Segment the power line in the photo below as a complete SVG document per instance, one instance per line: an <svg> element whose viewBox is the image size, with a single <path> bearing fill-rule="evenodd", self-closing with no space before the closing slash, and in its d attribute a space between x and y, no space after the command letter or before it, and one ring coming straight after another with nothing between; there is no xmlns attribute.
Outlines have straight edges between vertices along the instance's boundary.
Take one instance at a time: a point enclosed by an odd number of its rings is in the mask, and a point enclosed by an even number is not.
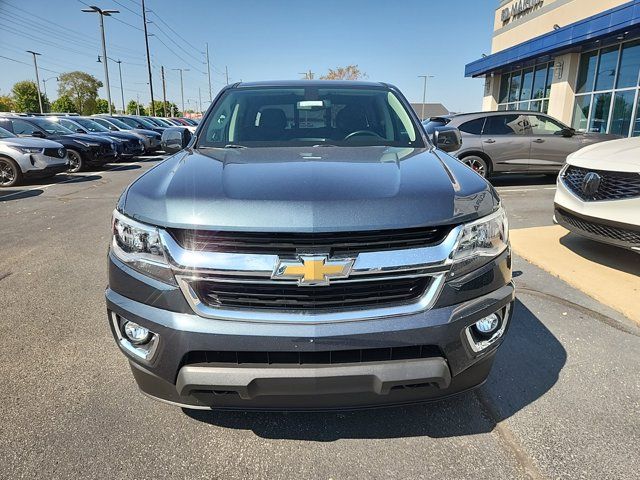
<svg viewBox="0 0 640 480"><path fill-rule="evenodd" d="M163 20L161 16L157 14L154 10L149 10L153 15L161 21L172 32L182 40L188 45L195 50L198 51L199 49L192 44L183 37L171 27L168 23Z"/></svg>
<svg viewBox="0 0 640 480"><path fill-rule="evenodd" d="M29 63L18 60L8 57L1 55L0 54L0 58L1 58L29 66L31 65ZM52 73L59 74L61 73L59 72L48 69L40 67L39 68L40 70L44 70Z"/></svg>
<svg viewBox="0 0 640 480"><path fill-rule="evenodd" d="M187 55L188 55L197 62L201 62L202 59L195 57L189 52L186 50L169 35L161 29L159 25L157 23L153 22L158 31L161 33L175 45ZM197 68L192 65L189 65L193 68L197 70Z"/></svg>
<svg viewBox="0 0 640 480"><path fill-rule="evenodd" d="M136 15L139 17L142 17L142 15L123 4L115 0L111 0L115 3L123 8Z"/></svg>

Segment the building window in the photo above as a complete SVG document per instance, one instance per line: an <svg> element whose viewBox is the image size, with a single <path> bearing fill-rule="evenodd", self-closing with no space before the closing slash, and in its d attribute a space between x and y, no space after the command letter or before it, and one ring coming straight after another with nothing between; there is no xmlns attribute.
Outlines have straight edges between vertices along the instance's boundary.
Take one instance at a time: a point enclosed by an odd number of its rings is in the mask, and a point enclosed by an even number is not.
<svg viewBox="0 0 640 480"><path fill-rule="evenodd" d="M635 40L584 53L581 57L577 81L572 126L578 130L599 133L613 133L625 136L640 136L640 129L636 124L640 122L638 101L640 74L640 40Z"/></svg>
<svg viewBox="0 0 640 480"><path fill-rule="evenodd" d="M501 80L499 93L498 110L502 111L511 110L529 110L547 113L552 80L553 80L553 64L549 63L536 66L535 68L529 68L515 71L502 75Z"/></svg>

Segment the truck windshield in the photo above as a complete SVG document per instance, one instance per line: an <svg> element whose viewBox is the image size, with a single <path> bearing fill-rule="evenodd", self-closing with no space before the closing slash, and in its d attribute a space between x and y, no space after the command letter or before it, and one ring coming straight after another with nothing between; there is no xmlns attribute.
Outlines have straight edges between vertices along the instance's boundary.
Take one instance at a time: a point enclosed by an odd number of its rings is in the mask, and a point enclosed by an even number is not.
<svg viewBox="0 0 640 480"><path fill-rule="evenodd" d="M220 147L240 145L250 147L258 147L314 145L421 147L425 144L409 112L394 92L386 88L364 87L345 87L335 88L313 87L296 88L284 87L240 87L226 92L206 118L197 147Z"/></svg>

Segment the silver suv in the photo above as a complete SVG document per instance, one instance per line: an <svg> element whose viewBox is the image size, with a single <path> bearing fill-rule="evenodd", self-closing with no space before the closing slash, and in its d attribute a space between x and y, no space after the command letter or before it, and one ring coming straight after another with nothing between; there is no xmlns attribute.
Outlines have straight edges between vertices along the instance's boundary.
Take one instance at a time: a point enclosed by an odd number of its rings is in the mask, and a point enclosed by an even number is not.
<svg viewBox="0 0 640 480"><path fill-rule="evenodd" d="M617 135L600 134L579 132L548 115L530 111L498 111L461 114L449 116L433 117L423 123L429 135L442 126L455 127L460 130L463 138L462 147L451 154L473 169L484 178L494 173L532 173L555 174L561 169L565 162L567 155L587 145L621 137Z"/></svg>
<svg viewBox="0 0 640 480"><path fill-rule="evenodd" d="M11 187L19 185L26 178L43 178L52 176L58 173L62 173L68 169L68 160L66 148L59 143L50 140L38 138L21 138L0 127L0 187Z"/></svg>

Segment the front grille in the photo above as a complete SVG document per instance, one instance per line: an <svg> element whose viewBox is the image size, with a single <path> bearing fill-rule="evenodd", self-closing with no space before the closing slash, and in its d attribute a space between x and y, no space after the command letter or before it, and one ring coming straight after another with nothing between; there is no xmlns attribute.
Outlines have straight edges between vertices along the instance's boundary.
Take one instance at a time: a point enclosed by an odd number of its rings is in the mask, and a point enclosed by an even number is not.
<svg viewBox="0 0 640 480"><path fill-rule="evenodd" d="M271 351L196 351L188 352L182 359L181 366L200 364L213 364L240 365L249 364L272 365L316 365L347 364L371 362L381 362L398 360L443 357L442 351L436 345L410 345L406 346L360 349L317 351L281 351L277 352Z"/></svg>
<svg viewBox="0 0 640 480"><path fill-rule="evenodd" d="M557 209L556 214L557 218L560 223L565 223L589 235L593 235L610 239L623 243L627 245L640 247L640 231L635 231L619 227L607 225L583 219L573 215L565 210Z"/></svg>
<svg viewBox="0 0 640 480"><path fill-rule="evenodd" d="M449 225L438 227L427 227L397 230L383 230L348 232L314 233L294 233L234 232L201 230L169 229L170 234L185 249L198 251L277 255L281 257L295 257L298 252L317 252L328 253L332 256L343 256L356 255L362 252L395 250L430 246L440 243L452 229Z"/></svg>
<svg viewBox="0 0 640 480"><path fill-rule="evenodd" d="M636 173L617 172L600 170L591 170L573 166L569 166L562 178L562 180L570 191L584 201L616 200L640 197L640 174ZM583 182L585 175L590 172L598 174L601 178L600 186L594 195L585 195L582 189Z"/></svg>
<svg viewBox="0 0 640 480"><path fill-rule="evenodd" d="M43 153L46 156L58 158L64 158L66 155L66 149L58 147L59 148L45 148ZM61 157L59 151L62 150L63 154Z"/></svg>
<svg viewBox="0 0 640 480"><path fill-rule="evenodd" d="M330 309L344 309L363 307L373 308L412 302L421 297L432 281L432 277L418 277L416 278L403 278L349 282L336 282L326 286L299 286L295 284L285 284L274 281L266 283L222 282L214 279L193 281L190 285L201 301L211 307L218 308L249 308L287 310L305 310L318 311Z"/></svg>

